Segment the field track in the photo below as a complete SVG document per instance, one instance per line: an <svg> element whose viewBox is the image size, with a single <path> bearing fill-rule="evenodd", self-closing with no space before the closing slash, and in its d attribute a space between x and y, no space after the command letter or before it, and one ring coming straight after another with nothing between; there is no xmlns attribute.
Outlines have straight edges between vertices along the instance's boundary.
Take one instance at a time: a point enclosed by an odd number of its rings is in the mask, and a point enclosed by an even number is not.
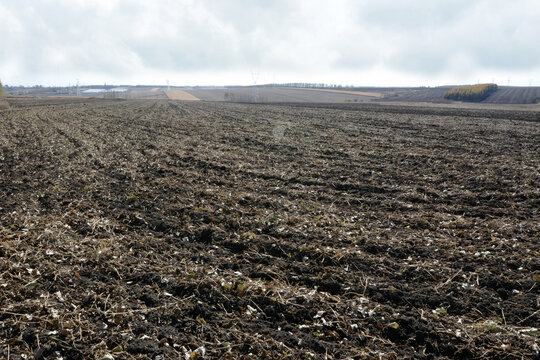
<svg viewBox="0 0 540 360"><path fill-rule="evenodd" d="M12 98L10 109L0 111L0 358L79 359L181 359L239 359L382 359L429 358L538 359L540 343L540 130L538 112L529 112L369 104L270 105L144 100L118 101Z"/></svg>

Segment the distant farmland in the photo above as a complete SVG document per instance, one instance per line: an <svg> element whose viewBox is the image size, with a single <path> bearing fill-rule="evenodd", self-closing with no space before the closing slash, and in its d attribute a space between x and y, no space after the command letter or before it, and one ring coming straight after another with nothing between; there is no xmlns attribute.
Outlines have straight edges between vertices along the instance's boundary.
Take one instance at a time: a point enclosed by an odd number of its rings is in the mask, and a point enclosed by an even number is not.
<svg viewBox="0 0 540 360"><path fill-rule="evenodd" d="M210 88L184 89L189 93L202 100L211 101L252 102L268 102L272 103L287 102L316 103L333 103L356 102L363 102L370 101L375 98L372 93L347 91L330 91L326 89L275 87L258 87L254 89L253 87L233 87L229 88Z"/></svg>
<svg viewBox="0 0 540 360"><path fill-rule="evenodd" d="M540 87L499 87L499 90L494 93L487 98L484 102L488 103L509 104L532 104L540 102Z"/></svg>
<svg viewBox="0 0 540 360"><path fill-rule="evenodd" d="M122 85L128 90L124 93L104 94L85 94L84 98L147 99L199 100L206 101L277 103L335 103L396 102L410 102L451 103L451 100L444 99L444 93L456 86L426 87L359 87L338 89L334 88L316 88L259 86L255 88L251 86L175 88L169 91L166 86L132 86ZM501 86L492 94L479 103L484 104L536 104L540 102L540 87L515 87ZM47 98L54 97L74 98L75 90L71 88L35 88L15 87L5 91L8 97L14 96ZM96 88L93 86L85 86L80 91Z"/></svg>
<svg viewBox="0 0 540 360"><path fill-rule="evenodd" d="M254 92L253 87L211 88L204 88L184 89L190 94L202 100L211 101L252 102L265 102L274 103L278 102L299 103L333 103L356 102L385 101L416 102L450 102L444 98L444 94L455 86L442 86L434 88L355 88L344 90L309 88L265 87L260 87ZM480 103L505 104L534 104L540 102L540 87L506 87L502 86Z"/></svg>
<svg viewBox="0 0 540 360"><path fill-rule="evenodd" d="M514 87L502 86L496 91L481 102L483 103L512 104L534 104L540 102L540 87ZM444 96L445 92L454 86L444 86L444 87L416 89L405 89L397 90L393 93L388 93L383 100L390 101L419 102L440 102L445 101Z"/></svg>

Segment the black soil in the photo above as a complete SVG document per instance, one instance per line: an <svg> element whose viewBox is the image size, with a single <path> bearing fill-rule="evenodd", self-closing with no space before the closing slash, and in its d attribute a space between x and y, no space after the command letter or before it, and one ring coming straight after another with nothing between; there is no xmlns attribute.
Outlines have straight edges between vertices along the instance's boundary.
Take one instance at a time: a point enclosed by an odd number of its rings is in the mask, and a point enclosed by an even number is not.
<svg viewBox="0 0 540 360"><path fill-rule="evenodd" d="M182 359L186 358L265 359L537 358L539 354L540 292L540 130L534 111L526 118L510 111L470 112L447 108L424 109L398 106L326 107L161 101L43 102L26 100L0 112L0 357L14 359Z"/></svg>

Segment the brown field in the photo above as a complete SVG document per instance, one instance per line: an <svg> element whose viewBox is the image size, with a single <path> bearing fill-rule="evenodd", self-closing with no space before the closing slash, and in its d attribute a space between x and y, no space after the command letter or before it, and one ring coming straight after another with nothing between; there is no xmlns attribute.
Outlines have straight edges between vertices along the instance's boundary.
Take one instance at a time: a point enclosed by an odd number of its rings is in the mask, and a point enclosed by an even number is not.
<svg viewBox="0 0 540 360"><path fill-rule="evenodd" d="M174 90L170 90L164 91L168 98L174 100L195 101L201 100L186 91L178 89L172 89Z"/></svg>
<svg viewBox="0 0 540 360"><path fill-rule="evenodd" d="M388 359L419 358L538 359L540 343L540 112L490 109L363 104L306 104L284 105L148 100L51 99L9 98L11 108L0 111L0 358L21 359L132 359Z"/></svg>
<svg viewBox="0 0 540 360"><path fill-rule="evenodd" d="M376 98L380 98L384 95L383 94L379 92L356 91L342 90L326 89L306 88L306 90L319 91L346 94L358 95L363 96Z"/></svg>
<svg viewBox="0 0 540 360"><path fill-rule="evenodd" d="M301 88L258 87L254 93L253 87L233 87L227 88L186 89L186 91L202 100L213 101L246 102L275 103L333 103L356 102L362 102L371 101L374 97L362 95L359 93L352 94L335 92L321 91L315 89ZM257 95L256 99L253 95Z"/></svg>
<svg viewBox="0 0 540 360"><path fill-rule="evenodd" d="M540 102L540 87L504 87L504 86L487 98L484 102L488 103L511 104L535 104Z"/></svg>
<svg viewBox="0 0 540 360"><path fill-rule="evenodd" d="M128 92L124 94L118 94L118 98L127 99L168 99L168 97L162 89L155 90L155 88L130 88Z"/></svg>

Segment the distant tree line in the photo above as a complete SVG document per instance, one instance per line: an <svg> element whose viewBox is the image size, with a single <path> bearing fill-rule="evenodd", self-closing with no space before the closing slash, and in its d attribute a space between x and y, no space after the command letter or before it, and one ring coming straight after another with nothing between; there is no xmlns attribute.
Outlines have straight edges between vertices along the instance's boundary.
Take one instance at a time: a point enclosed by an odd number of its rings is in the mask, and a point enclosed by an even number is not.
<svg viewBox="0 0 540 360"><path fill-rule="evenodd" d="M497 84L489 83L484 84L470 85L460 86L456 87L449 90L443 95L445 99L461 101L478 102L485 100L488 96L495 92L498 88Z"/></svg>
<svg viewBox="0 0 540 360"><path fill-rule="evenodd" d="M337 84L317 83L270 83L268 84L253 85L256 87L283 87L304 88L308 88L339 89L350 89L354 88L354 85L341 85Z"/></svg>
<svg viewBox="0 0 540 360"><path fill-rule="evenodd" d="M4 96L4 91L3 86L1 80L0 82L0 97Z"/></svg>

